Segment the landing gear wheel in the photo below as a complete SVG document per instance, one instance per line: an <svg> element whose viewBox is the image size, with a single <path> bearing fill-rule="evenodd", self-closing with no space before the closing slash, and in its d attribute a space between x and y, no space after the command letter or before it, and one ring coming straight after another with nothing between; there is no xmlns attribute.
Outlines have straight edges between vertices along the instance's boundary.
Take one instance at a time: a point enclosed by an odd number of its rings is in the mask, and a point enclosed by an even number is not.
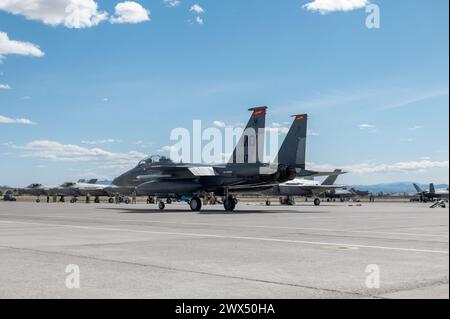
<svg viewBox="0 0 450 319"><path fill-rule="evenodd" d="M128 198L124 200L124 202L125 204L129 204L130 202L130 200Z"/></svg>
<svg viewBox="0 0 450 319"><path fill-rule="evenodd" d="M194 197L190 200L189 204L192 211L200 211L202 206L202 204L201 199L197 197Z"/></svg>
<svg viewBox="0 0 450 319"><path fill-rule="evenodd" d="M170 205L172 202L173 201L169 198L167 198L166 203Z"/></svg>
<svg viewBox="0 0 450 319"><path fill-rule="evenodd" d="M164 210L165 206L165 203L161 201L158 203L158 207L160 210Z"/></svg>
<svg viewBox="0 0 450 319"><path fill-rule="evenodd" d="M40 199L36 199L36 203L40 203Z"/></svg>
<svg viewBox="0 0 450 319"><path fill-rule="evenodd" d="M233 211L235 209L236 203L234 199L232 198L229 198L225 199L224 203L224 207L226 211Z"/></svg>
<svg viewBox="0 0 450 319"><path fill-rule="evenodd" d="M270 206L271 204L271 203L268 199L266 202L266 206Z"/></svg>
<svg viewBox="0 0 450 319"><path fill-rule="evenodd" d="M100 203L100 200L97 196L94 200L94 203Z"/></svg>
<svg viewBox="0 0 450 319"><path fill-rule="evenodd" d="M315 206L319 206L321 202L319 198L315 198L317 199L314 199L314 204Z"/></svg>
<svg viewBox="0 0 450 319"><path fill-rule="evenodd" d="M112 204L113 202L114 204L114 198L110 197L108 200L108 203Z"/></svg>

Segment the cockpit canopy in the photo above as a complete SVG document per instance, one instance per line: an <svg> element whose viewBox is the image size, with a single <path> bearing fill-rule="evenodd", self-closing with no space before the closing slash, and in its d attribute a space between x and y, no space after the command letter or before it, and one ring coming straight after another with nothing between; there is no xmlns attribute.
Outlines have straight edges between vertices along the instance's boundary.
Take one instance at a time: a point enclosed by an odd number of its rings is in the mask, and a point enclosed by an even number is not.
<svg viewBox="0 0 450 319"><path fill-rule="evenodd" d="M61 185L63 187L71 187L75 185L75 183L71 182L67 182Z"/></svg>
<svg viewBox="0 0 450 319"><path fill-rule="evenodd" d="M26 187L29 188L37 188L42 186L42 184L36 183L32 183L34 184L30 184L30 185Z"/></svg>
<svg viewBox="0 0 450 319"><path fill-rule="evenodd" d="M139 162L138 166L142 166L144 165L160 163L160 164L165 163L173 163L173 162L170 158L163 156L157 155L153 155Z"/></svg>

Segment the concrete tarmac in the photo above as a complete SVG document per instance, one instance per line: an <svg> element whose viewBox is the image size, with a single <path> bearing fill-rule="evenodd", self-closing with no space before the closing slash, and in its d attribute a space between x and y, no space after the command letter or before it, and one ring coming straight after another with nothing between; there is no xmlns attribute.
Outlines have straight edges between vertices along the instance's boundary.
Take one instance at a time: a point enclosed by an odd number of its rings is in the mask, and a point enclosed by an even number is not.
<svg viewBox="0 0 450 319"><path fill-rule="evenodd" d="M186 204L170 204L162 212L154 205L76 204L60 203L0 202L0 298L449 298L449 209L429 209L429 204L411 203L365 203L360 206L343 203L323 203L319 208L305 202L292 207L254 205L239 203L235 212L226 214L222 206L204 206L202 213L191 212ZM79 288L71 288L75 282L79 269Z"/></svg>

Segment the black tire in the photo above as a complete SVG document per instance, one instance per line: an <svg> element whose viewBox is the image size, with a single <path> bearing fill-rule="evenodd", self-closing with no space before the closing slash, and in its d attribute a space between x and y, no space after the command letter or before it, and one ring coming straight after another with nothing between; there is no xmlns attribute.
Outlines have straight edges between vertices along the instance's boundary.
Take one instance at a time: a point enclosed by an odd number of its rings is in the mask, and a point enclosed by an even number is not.
<svg viewBox="0 0 450 319"><path fill-rule="evenodd" d="M201 199L197 197L193 197L189 202L190 209L193 211L200 211L202 206L202 204Z"/></svg>
<svg viewBox="0 0 450 319"><path fill-rule="evenodd" d="M170 205L171 203L172 205L172 200L169 198L167 198L166 203Z"/></svg>
<svg viewBox="0 0 450 319"><path fill-rule="evenodd" d="M40 199L36 199L36 203L40 203Z"/></svg>
<svg viewBox="0 0 450 319"><path fill-rule="evenodd" d="M130 202L131 201L127 198L127 200L126 198L124 202L126 203L124 204L129 204Z"/></svg>
<svg viewBox="0 0 450 319"><path fill-rule="evenodd" d="M271 204L271 203L268 199L266 202L266 206L270 206Z"/></svg>
<svg viewBox="0 0 450 319"><path fill-rule="evenodd" d="M321 199L318 198L314 199L314 205L316 206L320 206L321 201L319 200Z"/></svg>
<svg viewBox="0 0 450 319"><path fill-rule="evenodd" d="M165 208L165 203L161 201L158 203L158 207L160 210L164 210Z"/></svg>
<svg viewBox="0 0 450 319"><path fill-rule="evenodd" d="M235 209L236 203L235 205L235 200L231 198L226 198L228 199L225 199L224 203L224 207L226 211L233 211Z"/></svg>
<svg viewBox="0 0 450 319"><path fill-rule="evenodd" d="M108 200L108 203L112 204L113 202L114 204L114 198L110 197Z"/></svg>

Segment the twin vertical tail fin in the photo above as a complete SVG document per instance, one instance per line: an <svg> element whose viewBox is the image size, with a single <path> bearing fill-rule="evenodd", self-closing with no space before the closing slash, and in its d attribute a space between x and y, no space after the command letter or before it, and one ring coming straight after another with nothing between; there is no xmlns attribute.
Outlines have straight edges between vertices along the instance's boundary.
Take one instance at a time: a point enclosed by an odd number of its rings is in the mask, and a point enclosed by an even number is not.
<svg viewBox="0 0 450 319"><path fill-rule="evenodd" d="M250 163L260 163L263 161L265 137L265 131L264 133L267 107L263 106L264 107L257 107L249 109L252 113L248 123L227 165L233 164Z"/></svg>
<svg viewBox="0 0 450 319"><path fill-rule="evenodd" d="M433 183L430 183L429 187L429 191L431 194L435 194L435 187Z"/></svg>
<svg viewBox="0 0 450 319"><path fill-rule="evenodd" d="M306 149L307 127L308 114L302 114L300 115L294 115L294 120L288 133L282 144L275 161L280 165L287 167L299 168L305 170Z"/></svg>
<svg viewBox="0 0 450 319"><path fill-rule="evenodd" d="M323 181L321 185L325 186L329 186L334 185L338 177L342 172L342 170L340 169L336 169L334 172L334 174L330 175Z"/></svg>
<svg viewBox="0 0 450 319"><path fill-rule="evenodd" d="M418 193L423 193L423 190L415 183L413 183L414 188L415 188Z"/></svg>

